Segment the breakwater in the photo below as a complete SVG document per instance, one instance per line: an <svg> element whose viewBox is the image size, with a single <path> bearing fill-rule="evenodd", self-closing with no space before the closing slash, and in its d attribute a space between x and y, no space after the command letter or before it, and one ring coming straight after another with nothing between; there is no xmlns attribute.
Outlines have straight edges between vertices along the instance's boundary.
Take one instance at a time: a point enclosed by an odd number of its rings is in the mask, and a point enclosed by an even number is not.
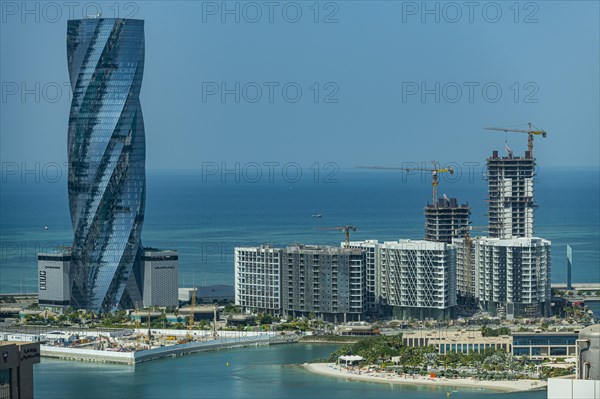
<svg viewBox="0 0 600 399"><path fill-rule="evenodd" d="M185 343L169 345L128 352L62 347L47 345L41 345L41 356L60 359L133 365L140 363L168 357L176 357L183 356L198 352L263 345L269 345L271 342L269 334L259 334L251 336L227 338L204 341L193 341Z"/></svg>

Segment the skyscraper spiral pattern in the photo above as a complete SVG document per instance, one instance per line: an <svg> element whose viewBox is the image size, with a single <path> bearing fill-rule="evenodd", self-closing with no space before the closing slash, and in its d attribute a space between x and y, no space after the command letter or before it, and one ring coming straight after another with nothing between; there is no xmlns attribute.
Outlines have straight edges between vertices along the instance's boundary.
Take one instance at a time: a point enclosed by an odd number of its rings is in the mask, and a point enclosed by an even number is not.
<svg viewBox="0 0 600 399"><path fill-rule="evenodd" d="M75 307L104 311L113 309L126 300L130 302L139 295L139 284L135 283L141 248L141 232L144 218L145 196L145 133L139 97L144 67L144 22L140 20L107 18L89 18L68 21L67 44L68 64L72 94L68 135L68 158L69 170L68 183L69 203L74 235L71 272L72 292L71 302Z"/></svg>

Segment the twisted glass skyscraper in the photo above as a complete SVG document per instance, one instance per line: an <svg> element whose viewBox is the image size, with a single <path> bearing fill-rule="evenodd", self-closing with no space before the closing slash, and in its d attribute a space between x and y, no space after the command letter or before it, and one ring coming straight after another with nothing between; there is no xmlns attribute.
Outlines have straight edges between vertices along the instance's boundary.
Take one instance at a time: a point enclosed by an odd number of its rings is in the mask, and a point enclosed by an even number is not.
<svg viewBox="0 0 600 399"><path fill-rule="evenodd" d="M144 24L143 20L104 18L91 18L68 21L67 46L69 75L73 94L69 119L68 146L69 175L68 182L70 212L74 231L71 273L71 301L73 306L101 311L111 310L120 305L128 305L140 299L139 267L145 200L145 135L139 97L144 65Z"/></svg>

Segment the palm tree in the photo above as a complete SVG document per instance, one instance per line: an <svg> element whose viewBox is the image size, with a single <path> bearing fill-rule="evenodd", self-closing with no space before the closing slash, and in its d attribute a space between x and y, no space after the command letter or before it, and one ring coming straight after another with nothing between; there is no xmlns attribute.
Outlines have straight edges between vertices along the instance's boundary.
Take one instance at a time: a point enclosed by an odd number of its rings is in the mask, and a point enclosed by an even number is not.
<svg viewBox="0 0 600 399"><path fill-rule="evenodd" d="M425 362L427 366L431 366L435 367L437 365L438 355L437 353L425 353L424 356Z"/></svg>

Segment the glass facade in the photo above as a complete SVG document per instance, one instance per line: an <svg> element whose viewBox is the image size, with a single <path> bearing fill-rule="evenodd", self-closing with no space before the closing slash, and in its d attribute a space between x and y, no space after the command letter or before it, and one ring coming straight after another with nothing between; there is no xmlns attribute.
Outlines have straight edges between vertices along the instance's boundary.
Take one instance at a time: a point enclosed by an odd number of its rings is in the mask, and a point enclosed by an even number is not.
<svg viewBox="0 0 600 399"><path fill-rule="evenodd" d="M0 370L0 399L4 399L5 398L10 399L11 397L11 382L10 369L7 368L5 369Z"/></svg>
<svg viewBox="0 0 600 399"><path fill-rule="evenodd" d="M513 345L517 345L519 346L523 345L534 346L556 346L575 345L575 343L578 338L578 334L575 333L571 334L554 334L556 335L548 334L515 334L513 337Z"/></svg>
<svg viewBox="0 0 600 399"><path fill-rule="evenodd" d="M69 175L68 180L69 202L74 235L71 274L72 293L71 302L74 307L98 310L110 310L140 297L139 275L142 227L144 216L145 194L145 135L139 97L144 66L144 20L104 18L90 18L68 21L67 52L71 88L73 93L69 119L68 146Z"/></svg>
<svg viewBox="0 0 600 399"><path fill-rule="evenodd" d="M578 333L537 333L533 334L527 333L515 333L513 336L513 354L517 356L540 356L544 357L551 356L573 356L575 353L575 344L578 337Z"/></svg>

